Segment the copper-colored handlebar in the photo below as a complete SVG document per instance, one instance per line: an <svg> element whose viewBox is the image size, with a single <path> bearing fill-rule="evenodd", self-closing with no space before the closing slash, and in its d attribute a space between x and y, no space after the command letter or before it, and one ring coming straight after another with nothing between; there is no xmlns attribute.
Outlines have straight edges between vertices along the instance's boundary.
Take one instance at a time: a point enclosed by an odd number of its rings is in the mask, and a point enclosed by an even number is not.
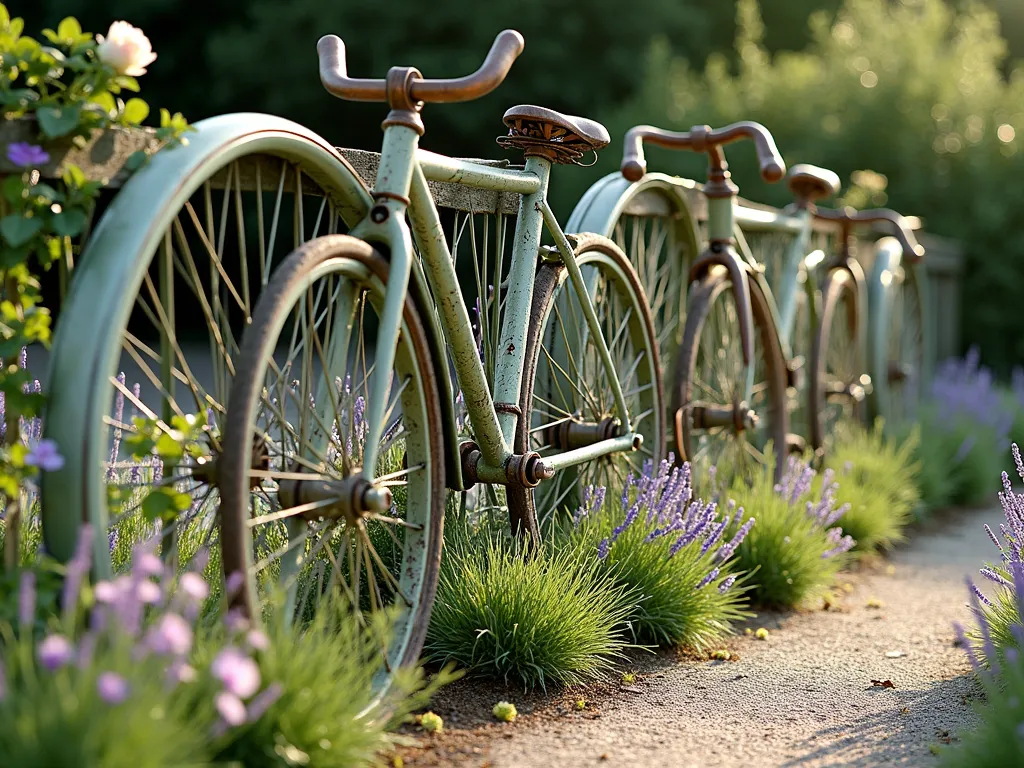
<svg viewBox="0 0 1024 768"><path fill-rule="evenodd" d="M904 217L890 209L873 209L858 211L849 206L845 208L833 210L820 208L815 210L815 217L822 220L850 224L861 224L881 221L890 224L892 233L901 244L905 258L915 263L921 260L925 254L925 248L919 244L910 228L906 225Z"/></svg>
<svg viewBox="0 0 1024 768"><path fill-rule="evenodd" d="M627 132L621 172L627 180L638 181L646 172L646 162L643 149L644 142L671 149L690 149L697 152L705 152L746 137L754 141L759 161L762 178L771 184L778 181L785 175L785 164L769 131L757 122L743 121L713 131L707 126L696 126L686 133L673 132L646 125L633 127Z"/></svg>
<svg viewBox="0 0 1024 768"><path fill-rule="evenodd" d="M523 51L525 42L521 34L513 30L505 30L497 36L481 67L473 74L460 78L431 80L414 78L410 83L410 100L435 103L469 101L487 94L501 84L515 60ZM347 73L344 42L337 35L327 35L320 39L317 46L321 82L329 93L340 98L355 101L387 101L386 80L351 78Z"/></svg>

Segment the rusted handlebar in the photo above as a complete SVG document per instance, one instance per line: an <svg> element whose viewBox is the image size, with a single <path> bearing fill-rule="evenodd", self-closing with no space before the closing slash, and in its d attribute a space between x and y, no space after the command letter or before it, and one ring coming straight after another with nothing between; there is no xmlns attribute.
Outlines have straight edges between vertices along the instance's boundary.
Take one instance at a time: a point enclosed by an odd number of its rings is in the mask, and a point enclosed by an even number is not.
<svg viewBox="0 0 1024 768"><path fill-rule="evenodd" d="M841 209L815 209L815 217L822 220L848 224L863 224L881 221L891 225L890 229L893 235L901 244L905 258L914 263L919 262L925 254L925 248L919 244L910 228L906 225L904 217L892 209L873 209L858 211L849 206Z"/></svg>
<svg viewBox="0 0 1024 768"><path fill-rule="evenodd" d="M745 138L753 139L759 160L762 178L771 184L778 181L785 175L785 164L769 131L757 122L743 121L715 130L707 126L696 126L686 133L673 132L646 125L633 127L627 132L621 172L627 180L638 181L646 172L646 162L643 147L644 142L671 149L689 149L696 152L709 152L714 148Z"/></svg>
<svg viewBox="0 0 1024 768"><path fill-rule="evenodd" d="M418 78L410 81L410 100L435 103L469 101L480 97L495 89L506 77L514 61L523 51L525 42L521 34L513 30L504 30L496 38L481 67L473 74L460 78L431 80ZM386 80L353 78L348 77L344 42L337 35L327 35L320 39L317 46L321 82L329 93L340 98L355 101L387 101Z"/></svg>

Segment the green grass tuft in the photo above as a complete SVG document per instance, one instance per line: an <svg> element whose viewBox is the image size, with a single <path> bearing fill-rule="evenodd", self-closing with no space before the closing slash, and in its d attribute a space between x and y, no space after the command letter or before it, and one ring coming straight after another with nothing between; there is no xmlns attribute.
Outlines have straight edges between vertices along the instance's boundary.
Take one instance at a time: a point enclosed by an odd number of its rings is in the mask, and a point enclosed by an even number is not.
<svg viewBox="0 0 1024 768"><path fill-rule="evenodd" d="M472 674L519 682L527 689L555 684L577 684L604 678L629 645L626 623L635 602L626 589L611 582L593 552L576 547L551 548L526 556L515 542L486 532L465 532L449 536L425 650L427 658L439 663L455 662Z"/></svg>
<svg viewBox="0 0 1024 768"><path fill-rule="evenodd" d="M836 495L837 502L851 504L840 523L844 532L856 540L855 551L863 552L889 548L904 539L903 530L911 521L922 498L917 483L922 463L913 459L920 443L920 432L916 427L904 438L887 438L880 419L870 432L855 424L844 424L833 452L825 458L825 467L833 469L839 484ZM820 488L821 477L815 482L815 488Z"/></svg>

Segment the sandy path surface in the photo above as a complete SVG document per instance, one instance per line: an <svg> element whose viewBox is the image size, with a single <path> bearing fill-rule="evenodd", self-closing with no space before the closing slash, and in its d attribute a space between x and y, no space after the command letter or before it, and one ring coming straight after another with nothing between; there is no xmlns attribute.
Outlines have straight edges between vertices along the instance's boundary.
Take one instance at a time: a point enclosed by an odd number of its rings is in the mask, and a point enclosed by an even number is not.
<svg viewBox="0 0 1024 768"><path fill-rule="evenodd" d="M967 622L965 579L995 552L981 525L1001 520L999 509L964 512L912 534L912 543L892 554L888 564L850 576L843 597L828 610L778 616L762 615L752 624L770 629L768 642L741 635L729 644L740 659L728 662L684 661L662 656L648 663L636 683L597 693L582 713L553 699L526 697L511 689L506 694L525 714L512 724L487 723L488 709L502 691L460 682L434 704L447 723L445 734L425 738L421 749L403 751L405 765L542 766L819 766L934 765L932 748L974 721L971 702L979 695L963 651L954 645L953 621ZM891 681L895 688L873 687L872 680Z"/></svg>

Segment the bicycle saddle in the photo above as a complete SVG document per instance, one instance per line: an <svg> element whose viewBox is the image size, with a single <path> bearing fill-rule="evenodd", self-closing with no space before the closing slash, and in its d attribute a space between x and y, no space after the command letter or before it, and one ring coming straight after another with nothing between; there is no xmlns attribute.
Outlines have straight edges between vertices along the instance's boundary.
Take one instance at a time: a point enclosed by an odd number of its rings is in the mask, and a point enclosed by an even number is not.
<svg viewBox="0 0 1024 768"><path fill-rule="evenodd" d="M586 151L596 151L610 144L610 137L605 127L598 122L581 117L568 115L542 107L530 105L518 105L504 112L503 121L509 129L508 134L498 139L501 146L523 148L527 154L541 155L556 163L576 162Z"/></svg>
<svg viewBox="0 0 1024 768"><path fill-rule="evenodd" d="M788 186L797 198L811 202L838 194L841 188L841 182L839 176L830 170L807 164L797 164L791 168L787 176L788 180Z"/></svg>

